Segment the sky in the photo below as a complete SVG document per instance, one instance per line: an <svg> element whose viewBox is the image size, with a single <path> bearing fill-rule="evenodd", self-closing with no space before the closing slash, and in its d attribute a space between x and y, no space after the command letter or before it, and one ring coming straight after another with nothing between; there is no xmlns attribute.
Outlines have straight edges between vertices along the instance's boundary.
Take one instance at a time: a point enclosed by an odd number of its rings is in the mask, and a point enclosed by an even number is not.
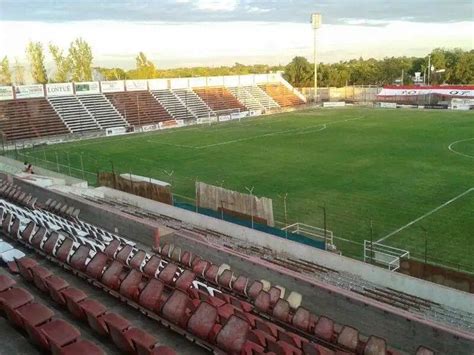
<svg viewBox="0 0 474 355"><path fill-rule="evenodd" d="M474 48L474 0L323 0L319 1L295 0L93 0L0 0L0 56L6 55L24 62L26 45L29 40L42 41L46 45L51 42L66 48L73 39L81 36L92 45L95 65L131 68L135 65L134 57L142 50L160 68L206 65L231 65L236 62L247 64L261 63L270 64L285 64L298 54L312 59L313 47L313 33L309 21L311 12L320 12L323 16L323 24L317 35L318 60L325 62L334 62L358 57L411 56L423 56L436 47L452 48L457 47L469 50Z"/></svg>

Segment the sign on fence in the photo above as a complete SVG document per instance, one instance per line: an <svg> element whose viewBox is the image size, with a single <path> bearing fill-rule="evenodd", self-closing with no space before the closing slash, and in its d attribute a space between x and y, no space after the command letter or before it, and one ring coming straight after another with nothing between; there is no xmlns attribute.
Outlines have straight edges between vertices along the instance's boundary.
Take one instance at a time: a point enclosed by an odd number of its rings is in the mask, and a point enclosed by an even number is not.
<svg viewBox="0 0 474 355"><path fill-rule="evenodd" d="M75 89L76 95L98 94L100 93L100 87L99 82L83 82L79 83L75 83Z"/></svg>
<svg viewBox="0 0 474 355"><path fill-rule="evenodd" d="M105 81L101 82L101 88L103 93L114 92L121 92L125 91L125 85L123 80L120 80L116 81Z"/></svg>
<svg viewBox="0 0 474 355"><path fill-rule="evenodd" d="M14 98L13 91L13 87L11 86L0 86L0 100L11 100Z"/></svg>
<svg viewBox="0 0 474 355"><path fill-rule="evenodd" d="M17 99L26 98L33 98L44 97L45 95L44 90L44 86L41 84L36 84L32 85L27 85L15 86L15 95Z"/></svg>
<svg viewBox="0 0 474 355"><path fill-rule="evenodd" d="M73 84L71 83L54 83L52 84L46 84L46 88L47 96L51 97L62 96L70 96L74 94L73 88Z"/></svg>

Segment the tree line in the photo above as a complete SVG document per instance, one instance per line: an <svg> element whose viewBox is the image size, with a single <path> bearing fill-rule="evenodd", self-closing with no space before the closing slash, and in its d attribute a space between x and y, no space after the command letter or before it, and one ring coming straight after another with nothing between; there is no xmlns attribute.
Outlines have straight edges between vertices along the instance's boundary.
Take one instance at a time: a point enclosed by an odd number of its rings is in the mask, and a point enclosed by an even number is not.
<svg viewBox="0 0 474 355"><path fill-rule="evenodd" d="M347 85L375 85L379 86L397 83L412 84L416 73L428 76L429 67L431 63L430 84L474 84L474 50L466 51L459 49L450 50L438 48L433 50L427 57L388 57L380 60L374 59L353 59L332 64L318 63L318 87L341 87ZM295 87L312 87L314 83L314 64L309 62L305 57L295 57L284 69L286 79Z"/></svg>
<svg viewBox="0 0 474 355"><path fill-rule="evenodd" d="M19 85L24 84L26 69L30 72L34 83L76 82L96 80L123 80L183 77L235 75L256 74L282 71L286 79L295 87L312 87L314 83L314 65L304 57L295 57L289 64L273 66L261 64L247 65L236 63L232 66L159 69L142 51L135 57L135 68L128 70L117 68L93 67L93 53L90 45L81 38L76 38L66 50L50 42L46 47L40 42L29 42L26 49L28 64L26 68L16 60L12 66L8 57L4 56L0 63L0 83L8 85L13 83ZM318 64L318 87L341 87L347 85L383 85L401 82L411 85L416 72L425 73L429 70L428 56L423 57L394 57L379 59L354 59L331 64L323 63ZM466 51L459 49L448 50L437 48L430 53L431 63L431 84L474 84L474 50ZM49 74L44 63L48 51L54 64L54 71Z"/></svg>

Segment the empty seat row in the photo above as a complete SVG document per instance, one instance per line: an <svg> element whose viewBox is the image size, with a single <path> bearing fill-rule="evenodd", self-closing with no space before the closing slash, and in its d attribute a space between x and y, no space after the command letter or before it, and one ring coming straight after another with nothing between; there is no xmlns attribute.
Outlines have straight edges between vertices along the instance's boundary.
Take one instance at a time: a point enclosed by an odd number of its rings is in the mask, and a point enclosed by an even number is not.
<svg viewBox="0 0 474 355"><path fill-rule="evenodd" d="M20 187L16 186L16 185L0 179L0 197L4 198L15 203L26 207L34 210L36 204L37 198L33 197L31 194L23 192Z"/></svg>
<svg viewBox="0 0 474 355"><path fill-rule="evenodd" d="M78 217L80 213L80 209L73 206L68 206L66 203L62 204L62 203L50 198L46 201L44 207L43 205L43 209L44 209L62 217L66 218L70 218L74 219L78 218Z"/></svg>
<svg viewBox="0 0 474 355"><path fill-rule="evenodd" d="M208 87L204 88L196 88L192 90L207 104L214 112L216 111L233 110L248 111L248 109L232 95L227 88L223 87Z"/></svg>
<svg viewBox="0 0 474 355"><path fill-rule="evenodd" d="M87 296L82 290L69 286L68 282L61 278L53 274L46 268L40 265L35 260L25 257L17 260L18 269L21 275L28 281L33 282L38 289L49 294L52 299L60 305L66 307L69 312L76 318L86 322L95 331L101 335L110 336L115 345L124 353L137 354L175 354L170 348L159 345L153 336L139 328L135 327L127 320L121 316L115 313L107 311L107 307L101 303Z"/></svg>
<svg viewBox="0 0 474 355"><path fill-rule="evenodd" d="M63 320L54 317L54 312L49 308L40 303L35 302L33 297L29 292L22 288L15 286L16 282L8 276L0 275L0 310L9 320L15 326L22 330L28 335L32 342L43 350L53 354L74 355L84 353L92 355L98 355L105 354L103 350L93 343L87 340L81 339L79 331L69 323Z"/></svg>
<svg viewBox="0 0 474 355"><path fill-rule="evenodd" d="M285 86L281 84L266 84L264 85L260 85L260 88L266 92L275 101L282 107L294 106L304 104L304 101Z"/></svg>
<svg viewBox="0 0 474 355"><path fill-rule="evenodd" d="M100 128L97 122L91 114L78 99L76 96L60 96L58 97L48 97L49 102L71 132L81 132L99 130Z"/></svg>

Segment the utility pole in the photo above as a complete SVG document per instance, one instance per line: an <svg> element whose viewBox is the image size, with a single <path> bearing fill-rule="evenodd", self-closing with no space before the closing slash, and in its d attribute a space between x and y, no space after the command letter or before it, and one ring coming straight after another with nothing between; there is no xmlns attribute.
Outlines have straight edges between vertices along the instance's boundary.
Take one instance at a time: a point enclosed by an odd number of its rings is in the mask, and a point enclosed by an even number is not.
<svg viewBox="0 0 474 355"><path fill-rule="evenodd" d="M432 54L428 55L428 75L427 84L430 85L431 75L431 55Z"/></svg>

